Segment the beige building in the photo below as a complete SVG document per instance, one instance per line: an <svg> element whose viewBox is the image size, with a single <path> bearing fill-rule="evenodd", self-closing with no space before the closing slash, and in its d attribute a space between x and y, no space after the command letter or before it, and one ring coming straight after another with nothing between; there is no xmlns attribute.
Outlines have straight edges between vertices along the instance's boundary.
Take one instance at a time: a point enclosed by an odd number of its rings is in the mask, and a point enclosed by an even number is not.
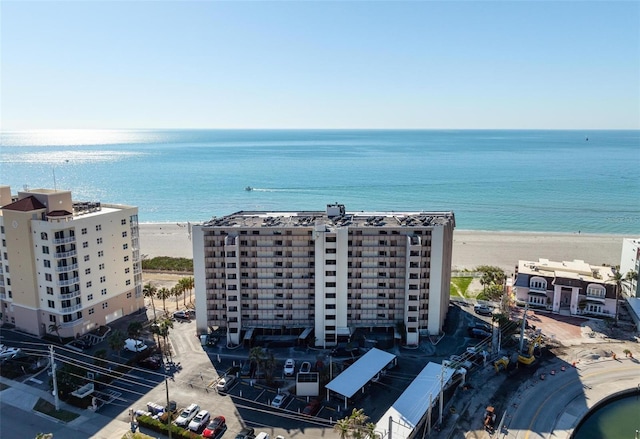
<svg viewBox="0 0 640 439"><path fill-rule="evenodd" d="M138 230L137 207L103 204L96 202L73 202L71 192L45 189L25 190L12 197L10 186L0 186L0 229L2 239L0 281L0 300L3 323L14 324L18 329L41 336L50 331L51 325L58 327L60 337L71 337L82 335L98 326L107 324L123 316L137 311L144 306L141 265L138 244Z"/></svg>
<svg viewBox="0 0 640 439"><path fill-rule="evenodd" d="M239 344L256 330L306 334L312 331L316 345L331 346L348 338L357 327L386 328L405 338L407 344L417 345L420 335L440 333L448 308L453 234L455 219L453 212L370 213L345 211L344 205L332 204L324 211L276 212L239 212L194 226L192 231L198 331L205 332L212 328L225 328L229 344Z"/></svg>
<svg viewBox="0 0 640 439"><path fill-rule="evenodd" d="M515 294L517 303L522 304L528 303L531 307L547 309L553 312L569 315L586 315L610 317L614 317L616 313L616 286L613 267L607 266L593 266L581 260L567 261L552 261L542 258L537 261L519 261L515 284Z"/></svg>

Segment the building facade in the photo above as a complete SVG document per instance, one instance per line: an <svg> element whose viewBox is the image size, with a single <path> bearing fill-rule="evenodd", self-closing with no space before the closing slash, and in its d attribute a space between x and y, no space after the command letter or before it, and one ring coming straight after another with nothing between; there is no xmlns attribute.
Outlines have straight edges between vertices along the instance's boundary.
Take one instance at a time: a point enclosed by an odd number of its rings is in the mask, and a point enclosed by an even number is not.
<svg viewBox="0 0 640 439"><path fill-rule="evenodd" d="M631 297L640 298L640 238L629 238L623 240L622 251L620 265L620 272L623 277L623 294L627 297ZM627 274L629 273L636 274L627 280Z"/></svg>
<svg viewBox="0 0 640 439"><path fill-rule="evenodd" d="M519 260L515 284L515 297L518 304L527 304L531 307L547 309L554 312L572 315L590 315L608 317L614 317L616 313L616 284L614 278L615 273L613 268L608 266L593 266L580 260L558 262L540 258L538 262Z"/></svg>
<svg viewBox="0 0 640 439"><path fill-rule="evenodd" d="M441 331L448 307L453 234L455 220L453 212L421 213L347 213L343 204L328 205L326 211L290 212L240 212L194 226L192 231L198 331L202 333L212 328L225 328L229 345L242 343L243 337L255 329L305 332L313 330L316 346L332 346L349 337L357 327L390 328L412 345L418 343L420 334L436 334Z"/></svg>
<svg viewBox="0 0 640 439"><path fill-rule="evenodd" d="M2 237L0 283L1 320L29 333L40 336L55 331L62 337L77 337L144 307L141 264L138 243L138 227L137 208L131 206L104 204L96 202L73 202L71 192L45 189L25 190L12 197L10 186L0 186L0 229Z"/></svg>

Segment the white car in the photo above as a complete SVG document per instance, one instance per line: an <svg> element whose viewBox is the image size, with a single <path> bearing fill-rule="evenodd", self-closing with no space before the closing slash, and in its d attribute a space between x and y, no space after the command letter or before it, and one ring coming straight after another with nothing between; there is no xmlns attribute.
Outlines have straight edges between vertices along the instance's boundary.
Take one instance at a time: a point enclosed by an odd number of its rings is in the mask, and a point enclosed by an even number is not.
<svg viewBox="0 0 640 439"><path fill-rule="evenodd" d="M302 373L310 373L311 371L311 363L309 362L303 362L300 368L299 372Z"/></svg>
<svg viewBox="0 0 640 439"><path fill-rule="evenodd" d="M287 359L285 362L284 369L283 371L285 376L293 376L295 372L295 361L292 359Z"/></svg>
<svg viewBox="0 0 640 439"><path fill-rule="evenodd" d="M183 427L187 427L193 418L197 415L201 408L195 403L190 405L182 411L178 417L174 422L177 425Z"/></svg>
<svg viewBox="0 0 640 439"><path fill-rule="evenodd" d="M283 405L286 399L286 395L281 393L275 396L271 403L272 406L276 408L281 408Z"/></svg>
<svg viewBox="0 0 640 439"><path fill-rule="evenodd" d="M132 352L141 352L147 349L148 348L146 344L145 345L143 341L134 339L126 339L125 342L124 349L125 349Z"/></svg>
<svg viewBox="0 0 640 439"><path fill-rule="evenodd" d="M7 347L4 345L0 345L0 358L12 358L22 351L19 349L21 348Z"/></svg>
<svg viewBox="0 0 640 439"><path fill-rule="evenodd" d="M220 392L225 392L229 390L233 385L235 381L235 376L231 375L229 375L220 379L217 384L217 390Z"/></svg>
<svg viewBox="0 0 640 439"><path fill-rule="evenodd" d="M210 413L205 410L200 410L197 414L189 424L187 429L198 432L202 428L209 422L210 418Z"/></svg>

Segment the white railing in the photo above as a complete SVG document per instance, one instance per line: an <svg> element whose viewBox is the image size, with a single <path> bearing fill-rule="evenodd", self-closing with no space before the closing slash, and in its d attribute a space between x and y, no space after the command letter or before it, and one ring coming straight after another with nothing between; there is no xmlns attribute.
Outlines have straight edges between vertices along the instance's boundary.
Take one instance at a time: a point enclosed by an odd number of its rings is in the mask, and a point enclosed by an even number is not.
<svg viewBox="0 0 640 439"><path fill-rule="evenodd" d="M56 253L54 255L55 258L59 258L60 259L65 258L72 257L77 255L77 250L71 250L71 251Z"/></svg>
<svg viewBox="0 0 640 439"><path fill-rule="evenodd" d="M60 294L58 296L60 300L66 300L71 299L77 297L81 295L81 291L79 290L73 292L72 293Z"/></svg>
<svg viewBox="0 0 640 439"><path fill-rule="evenodd" d="M57 238L53 240L54 244L63 244L75 242L76 240L75 236L69 236L71 237Z"/></svg>
<svg viewBox="0 0 640 439"><path fill-rule="evenodd" d="M82 308L82 304L77 304L70 307L65 308L61 308L61 312L64 313L68 313L76 311L81 309Z"/></svg>
<svg viewBox="0 0 640 439"><path fill-rule="evenodd" d="M57 266L56 268L56 272L66 272L75 270L78 268L78 264L71 264L73 265L61 266Z"/></svg>
<svg viewBox="0 0 640 439"><path fill-rule="evenodd" d="M68 322L64 322L59 325L63 328L65 328L72 327L83 322L83 319L81 318Z"/></svg>
<svg viewBox="0 0 640 439"><path fill-rule="evenodd" d="M75 277L75 278L64 280L58 280L57 283L58 286L68 286L74 284L79 283L79 277Z"/></svg>

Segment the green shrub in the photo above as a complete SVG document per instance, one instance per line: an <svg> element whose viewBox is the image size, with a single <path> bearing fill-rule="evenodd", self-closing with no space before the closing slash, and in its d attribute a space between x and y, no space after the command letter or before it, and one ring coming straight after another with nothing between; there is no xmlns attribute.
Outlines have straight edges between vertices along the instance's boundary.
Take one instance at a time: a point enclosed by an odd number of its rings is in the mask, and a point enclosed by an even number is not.
<svg viewBox="0 0 640 439"><path fill-rule="evenodd" d="M172 438L193 439L200 438L200 435L177 426L172 423L168 425L164 422L145 415L139 415L137 419L138 424L154 431L168 436L168 428L171 429Z"/></svg>
<svg viewBox="0 0 640 439"><path fill-rule="evenodd" d="M161 257L155 257L151 259L142 259L142 266L143 270L175 271L180 272L186 272L193 273L193 260L185 258Z"/></svg>

